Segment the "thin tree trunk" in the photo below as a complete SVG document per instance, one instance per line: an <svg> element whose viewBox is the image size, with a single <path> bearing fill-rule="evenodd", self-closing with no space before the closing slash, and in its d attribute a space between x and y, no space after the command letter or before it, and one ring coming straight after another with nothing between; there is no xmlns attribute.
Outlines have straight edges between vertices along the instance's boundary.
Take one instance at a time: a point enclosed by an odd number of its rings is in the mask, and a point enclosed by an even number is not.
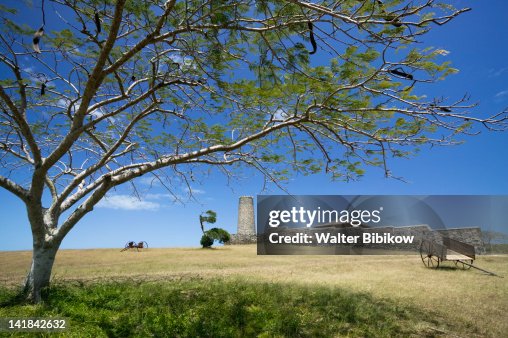
<svg viewBox="0 0 508 338"><path fill-rule="evenodd" d="M57 251L60 243L44 243L40 245L34 243L31 268L25 280L24 291L28 299L38 304L41 300L41 291L45 288L49 286L52 269Z"/></svg>

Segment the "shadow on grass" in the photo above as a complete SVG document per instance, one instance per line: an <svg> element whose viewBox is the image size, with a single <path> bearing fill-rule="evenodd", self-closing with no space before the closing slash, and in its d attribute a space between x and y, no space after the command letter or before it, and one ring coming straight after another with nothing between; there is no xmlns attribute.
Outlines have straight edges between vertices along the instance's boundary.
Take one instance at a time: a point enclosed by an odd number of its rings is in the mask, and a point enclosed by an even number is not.
<svg viewBox="0 0 508 338"><path fill-rule="evenodd" d="M24 305L29 303L26 299L26 293L20 288L11 289L5 288L0 288L0 307L10 307L20 305Z"/></svg>
<svg viewBox="0 0 508 338"><path fill-rule="evenodd" d="M121 282L97 283L86 285L54 284L47 292L44 303L38 306L24 307L11 297L3 298L0 317L11 311L18 316L65 317L70 319L70 328L65 337L103 336L116 337L138 337L142 336L173 337L320 337L342 336L363 337L382 337L435 336L435 330L442 332L443 325L447 329L446 323L426 322L421 319L432 317L418 309L375 298L366 293L358 293L339 288L299 286L294 284L250 282L245 280L217 279L192 279L178 281L137 283L125 281Z"/></svg>
<svg viewBox="0 0 508 338"><path fill-rule="evenodd" d="M449 265L441 265L437 268L435 269L431 269L429 270L444 271L463 271L465 270L455 267L457 266L452 265L448 266Z"/></svg>

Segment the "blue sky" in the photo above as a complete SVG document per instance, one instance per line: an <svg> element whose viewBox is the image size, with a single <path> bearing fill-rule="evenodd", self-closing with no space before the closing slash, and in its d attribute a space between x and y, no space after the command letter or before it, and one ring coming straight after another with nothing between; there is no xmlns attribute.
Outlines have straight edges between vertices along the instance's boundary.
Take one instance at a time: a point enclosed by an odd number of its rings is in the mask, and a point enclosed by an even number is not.
<svg viewBox="0 0 508 338"><path fill-rule="evenodd" d="M128 241L147 241L151 247L166 247L199 246L200 231L198 217L201 212L211 209L218 213L217 225L231 232L236 231L238 197L242 195L279 194L284 193L273 185L263 192L263 176L253 171L246 170L239 174L240 179L230 182L216 172L193 186L195 200L188 201L186 188L175 187L176 193L182 196L185 203L174 202L167 192L157 186L150 188L146 178L137 183L144 196L141 201L133 197L127 189L118 189L110 199L84 218L69 234L60 248L81 248L122 247ZM479 136L467 138L464 145L449 147L426 147L415 157L409 160L392 160L388 163L394 175L403 177L408 183L385 178L381 169L369 168L366 175L358 182L332 182L323 173L309 177L295 176L286 184L287 190L293 194L339 194L350 195L373 194L479 194L508 195L508 133L493 133L482 130ZM476 1L458 1L459 5L473 7L473 11L464 14L445 26L436 28L424 38L424 45L438 47L450 51L448 58L460 72L429 88L426 92L429 96L441 96L458 99L465 94L471 94L471 102L478 102L479 106L475 110L477 115L486 116L508 108L508 1ZM32 238L23 204L4 190L0 190L0 250L18 250L31 249Z"/></svg>

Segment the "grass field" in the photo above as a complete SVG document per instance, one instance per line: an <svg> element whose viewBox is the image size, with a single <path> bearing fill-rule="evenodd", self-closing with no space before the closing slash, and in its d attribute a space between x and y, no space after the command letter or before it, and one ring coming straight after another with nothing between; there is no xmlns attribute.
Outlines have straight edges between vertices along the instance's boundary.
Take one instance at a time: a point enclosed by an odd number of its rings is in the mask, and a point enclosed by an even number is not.
<svg viewBox="0 0 508 338"><path fill-rule="evenodd" d="M475 270L461 271L448 262L438 270L425 269L418 256L257 256L255 246L229 246L211 250L195 249L149 249L142 252L112 250L63 250L58 254L53 277L56 286L50 291L56 300L39 307L8 303L12 288L21 282L29 266L31 252L0 252L0 281L3 291L3 306L0 310L0 318L10 313L29 314L64 314L73 318L81 318L79 314L62 310L71 304L85 303L92 297L98 307L97 312L117 322L121 318L152 318L144 312L124 312L123 303L136 303L150 293L154 303L145 307L157 313L161 313L157 299L172 299L171 303L188 306L180 309L181 313L194 313L188 318L206 318L211 308L235 318L237 312L243 321L229 322L217 319L222 324L203 328L200 323L183 318L181 323L170 316L163 321L167 330L174 323L174 334L182 336L215 336L213 329L231 328L231 332L223 336L316 336L319 331L324 336L354 336L503 337L508 331L506 316L508 312L508 286L507 279L487 275ZM474 264L508 277L508 255L479 256ZM115 304L108 311L97 305L97 297L108 298L115 290L124 290L116 293ZM123 336L112 328L109 336ZM279 327L287 319L290 326ZM110 322L91 331L100 327L115 327Z"/></svg>

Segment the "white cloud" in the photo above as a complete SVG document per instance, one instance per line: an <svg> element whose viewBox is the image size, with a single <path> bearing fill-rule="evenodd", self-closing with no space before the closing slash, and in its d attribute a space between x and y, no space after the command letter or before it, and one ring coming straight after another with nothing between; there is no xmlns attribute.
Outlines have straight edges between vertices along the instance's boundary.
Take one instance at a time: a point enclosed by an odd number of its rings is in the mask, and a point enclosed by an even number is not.
<svg viewBox="0 0 508 338"><path fill-rule="evenodd" d="M178 63L181 69L186 69L190 68L195 69L197 68L192 58L187 56L183 56L180 54L173 54L168 56L168 58L172 60L173 62Z"/></svg>
<svg viewBox="0 0 508 338"><path fill-rule="evenodd" d="M124 195L119 194L115 195L110 195L106 197L97 204L97 207L118 210L138 210L155 211L160 208L160 203L139 199L130 195Z"/></svg>
<svg viewBox="0 0 508 338"><path fill-rule="evenodd" d="M276 120L283 120L289 117L289 114L285 111L282 109L280 108L276 110L273 117Z"/></svg>
<svg viewBox="0 0 508 338"><path fill-rule="evenodd" d="M29 76L30 81L35 83L39 83L43 81L47 80L47 78L45 74L41 73L36 73L34 68L32 67L24 67L26 68L22 68L22 71L28 74Z"/></svg>
<svg viewBox="0 0 508 338"><path fill-rule="evenodd" d="M144 198L151 200L171 199L174 199L174 196L168 193L149 193L143 196L146 197Z"/></svg>
<svg viewBox="0 0 508 338"><path fill-rule="evenodd" d="M64 98L60 98L56 103L56 106L63 109L67 109L71 103L72 102L68 99ZM98 109L94 109L89 115L94 119L96 119L101 117L106 113L103 109L99 107ZM81 100L77 100L79 101L74 102L71 108L71 113L75 113L79 108L81 103ZM115 124L115 119L112 117L108 117L107 119L111 124Z"/></svg>
<svg viewBox="0 0 508 338"><path fill-rule="evenodd" d="M502 75L506 72L508 71L508 67L504 67L506 68L496 69L490 69L489 72L489 77L498 77Z"/></svg>
<svg viewBox="0 0 508 338"><path fill-rule="evenodd" d="M153 186L159 186L161 185L159 179L158 179L153 175L145 175L141 177L136 179L136 181L144 185L152 187Z"/></svg>
<svg viewBox="0 0 508 338"><path fill-rule="evenodd" d="M200 195L205 194L205 191L200 189L194 188L185 187L184 192L187 194L192 193L194 195Z"/></svg>
<svg viewBox="0 0 508 338"><path fill-rule="evenodd" d="M66 99L61 99L63 98L59 99L56 103L56 106L60 108L66 108L68 105L68 103Z"/></svg>
<svg viewBox="0 0 508 338"><path fill-rule="evenodd" d="M504 97L508 95L508 90L506 90L498 92L495 96L496 98L500 98Z"/></svg>
<svg viewBox="0 0 508 338"><path fill-rule="evenodd" d="M102 108L99 108L94 110L89 114L95 119L99 118L106 114ZM107 117L106 119L112 124L114 124L115 123L115 119L112 117Z"/></svg>
<svg viewBox="0 0 508 338"><path fill-rule="evenodd" d="M192 188L191 190L193 194L205 194L205 191L200 189Z"/></svg>
<svg viewBox="0 0 508 338"><path fill-rule="evenodd" d="M71 101L68 99L64 98L60 98L56 103L57 107L61 108L66 109L71 105ZM79 108L81 101L81 100L76 101L78 102L74 102L71 108L71 113L73 113Z"/></svg>

